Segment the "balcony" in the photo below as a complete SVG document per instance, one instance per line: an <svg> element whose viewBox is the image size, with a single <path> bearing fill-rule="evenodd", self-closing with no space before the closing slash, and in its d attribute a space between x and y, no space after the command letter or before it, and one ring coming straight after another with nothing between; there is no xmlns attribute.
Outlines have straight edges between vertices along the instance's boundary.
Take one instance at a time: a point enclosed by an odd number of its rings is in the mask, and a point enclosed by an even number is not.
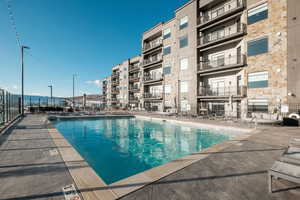
<svg viewBox="0 0 300 200"><path fill-rule="evenodd" d="M140 78L138 74L133 74L135 75L130 75L129 78L129 82L139 82L140 80Z"/></svg>
<svg viewBox="0 0 300 200"><path fill-rule="evenodd" d="M200 13L201 16L198 19L198 25L201 27L206 26L204 25L212 24L212 23L222 19L226 17L244 9L245 5L245 4L244 0L232 0L228 2L227 2L221 6L215 9L213 9Z"/></svg>
<svg viewBox="0 0 300 200"><path fill-rule="evenodd" d="M129 91L132 92L139 92L140 90L141 89L137 86L131 86L130 88L129 86Z"/></svg>
<svg viewBox="0 0 300 200"><path fill-rule="evenodd" d="M151 41L148 43L144 43L143 50L144 53L148 51L152 50L160 46L162 46L163 42L162 38L160 37L156 39Z"/></svg>
<svg viewBox="0 0 300 200"><path fill-rule="evenodd" d="M119 72L113 72L111 76L113 78L119 77Z"/></svg>
<svg viewBox="0 0 300 200"><path fill-rule="evenodd" d="M118 94L120 93L120 90L118 89L112 89L111 94L115 94L113 95Z"/></svg>
<svg viewBox="0 0 300 200"><path fill-rule="evenodd" d="M119 104L121 102L116 98L112 98L111 101L111 103L115 104Z"/></svg>
<svg viewBox="0 0 300 200"><path fill-rule="evenodd" d="M156 55L144 60L143 62L143 66L144 68L153 64L154 64L158 63L162 61L162 54L158 54Z"/></svg>
<svg viewBox="0 0 300 200"><path fill-rule="evenodd" d="M200 48L202 48L206 47L220 43L225 42L231 39L234 39L243 35L246 34L246 24L240 23L236 23L232 29L233 31L228 32L223 28L216 31L212 32L208 34L204 34L203 36L198 37L198 43L197 43Z"/></svg>
<svg viewBox="0 0 300 200"><path fill-rule="evenodd" d="M198 97L201 98L212 97L216 98L221 97L228 97L232 96L239 97L245 97L247 94L247 90L245 86L230 86L220 87L200 86L198 90Z"/></svg>
<svg viewBox="0 0 300 200"><path fill-rule="evenodd" d="M151 100L162 100L163 98L163 94L161 93L144 93L144 99Z"/></svg>
<svg viewBox="0 0 300 200"><path fill-rule="evenodd" d="M129 72L137 71L141 68L140 67L139 63L132 65L129 66Z"/></svg>
<svg viewBox="0 0 300 200"><path fill-rule="evenodd" d="M155 82L162 81L163 79L163 78L162 74L151 75L147 75L147 73L144 77L144 84Z"/></svg>
<svg viewBox="0 0 300 200"><path fill-rule="evenodd" d="M198 64L198 72L204 72L217 71L229 69L229 68L240 67L244 66L246 63L246 57L245 55L241 55L239 56L234 56L219 58L215 60L209 60L199 63Z"/></svg>
<svg viewBox="0 0 300 200"><path fill-rule="evenodd" d="M135 103L139 102L139 98L137 97L130 96L129 98L129 102L131 102Z"/></svg>
<svg viewBox="0 0 300 200"><path fill-rule="evenodd" d="M111 82L112 86L116 86L119 85L119 81L113 81Z"/></svg>

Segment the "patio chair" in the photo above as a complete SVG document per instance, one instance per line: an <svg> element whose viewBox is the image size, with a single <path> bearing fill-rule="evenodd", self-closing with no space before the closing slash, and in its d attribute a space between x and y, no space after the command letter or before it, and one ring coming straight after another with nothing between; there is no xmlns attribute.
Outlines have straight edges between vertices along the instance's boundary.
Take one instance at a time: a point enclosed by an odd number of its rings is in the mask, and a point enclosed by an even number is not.
<svg viewBox="0 0 300 200"><path fill-rule="evenodd" d="M298 165L300 165L300 148L296 147L292 147L294 146L287 148L280 158L279 161L288 163Z"/></svg>
<svg viewBox="0 0 300 200"><path fill-rule="evenodd" d="M273 177L280 178L296 183L300 183L300 140L295 138L294 138L290 140L289 145L289 146L284 152L280 158L278 162L277 160L275 163L269 171L269 192L271 193L273 192L272 187L272 179Z"/></svg>
<svg viewBox="0 0 300 200"><path fill-rule="evenodd" d="M292 182L299 184L300 184L300 165L296 165L279 161L276 161L269 171L268 172L269 192L272 193L273 193L272 183L274 176L277 180L279 178Z"/></svg>

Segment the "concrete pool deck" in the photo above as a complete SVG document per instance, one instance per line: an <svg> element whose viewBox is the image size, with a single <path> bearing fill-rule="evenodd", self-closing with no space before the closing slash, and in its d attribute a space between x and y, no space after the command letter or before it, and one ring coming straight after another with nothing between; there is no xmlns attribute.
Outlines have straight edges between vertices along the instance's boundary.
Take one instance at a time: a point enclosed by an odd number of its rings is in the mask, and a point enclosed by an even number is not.
<svg viewBox="0 0 300 200"><path fill-rule="evenodd" d="M286 188L292 186L292 190L282 190L271 195L267 193L267 177L266 172L281 153L291 137L299 137L300 128L269 128L258 134L245 135L212 147L201 152L192 154L162 166L158 174L155 168L108 186L99 179L86 163L56 130L50 128L48 132L43 125L46 116L29 115L18 124L6 137L0 148L0 181L9 184L0 184L0 199L62 199L63 195L61 188L69 184L76 183L77 187L85 199L114 199L122 197L121 199L199 199L200 195L205 199L295 199L300 198L299 189L293 184L281 181L276 181L275 187ZM27 165L38 166L42 164L35 154L42 152L44 163L50 162L53 157L48 150L55 149L59 151L61 155L55 155L55 160L52 164L58 163L62 164L58 170L52 166L44 165L43 173L35 173L34 169L26 173ZM16 165L20 171L25 170L25 176L13 172ZM31 154L24 154L24 146L32 150ZM53 174L50 178L48 173ZM152 183L153 179L157 182ZM14 141L16 137L18 142Z"/></svg>

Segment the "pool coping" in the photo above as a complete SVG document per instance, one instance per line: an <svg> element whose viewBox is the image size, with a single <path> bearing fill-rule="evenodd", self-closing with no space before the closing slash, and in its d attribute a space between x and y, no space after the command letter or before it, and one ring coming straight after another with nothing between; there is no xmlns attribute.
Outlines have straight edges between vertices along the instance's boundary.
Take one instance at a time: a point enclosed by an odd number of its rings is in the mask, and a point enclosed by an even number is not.
<svg viewBox="0 0 300 200"><path fill-rule="evenodd" d="M64 161L78 189L85 200L93 199L94 200L114 200L123 197L148 185L189 166L196 162L206 158L212 153L217 152L238 143L259 132L258 130L214 125L203 124L196 122L186 122L177 120L140 116L137 115L134 117L147 119L165 121L183 124L189 126L210 128L229 129L243 132L244 134L233 137L233 138L212 146L199 152L195 152L154 168L145 171L129 177L108 185L97 174L56 128L51 127L48 130ZM84 162L84 167L73 167L75 166L82 165Z"/></svg>

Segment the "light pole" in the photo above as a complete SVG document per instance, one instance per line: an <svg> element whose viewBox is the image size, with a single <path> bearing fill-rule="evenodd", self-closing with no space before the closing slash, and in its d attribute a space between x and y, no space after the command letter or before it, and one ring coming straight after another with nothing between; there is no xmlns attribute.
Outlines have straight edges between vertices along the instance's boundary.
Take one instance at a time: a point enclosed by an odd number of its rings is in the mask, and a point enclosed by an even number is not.
<svg viewBox="0 0 300 200"><path fill-rule="evenodd" d="M21 115L24 116L24 49L31 49L27 46L21 46L21 81L22 87L21 85L22 89L22 99L21 106L22 104L21 109Z"/></svg>
<svg viewBox="0 0 300 200"><path fill-rule="evenodd" d="M47 87L51 88L50 89L50 98L51 102L50 100L51 104L50 102L51 106L53 106L53 101L52 92L53 86L51 85Z"/></svg>
<svg viewBox="0 0 300 200"><path fill-rule="evenodd" d="M73 106L72 104L73 107L73 111L75 108L75 80L76 74L73 74L73 97L72 102Z"/></svg>

